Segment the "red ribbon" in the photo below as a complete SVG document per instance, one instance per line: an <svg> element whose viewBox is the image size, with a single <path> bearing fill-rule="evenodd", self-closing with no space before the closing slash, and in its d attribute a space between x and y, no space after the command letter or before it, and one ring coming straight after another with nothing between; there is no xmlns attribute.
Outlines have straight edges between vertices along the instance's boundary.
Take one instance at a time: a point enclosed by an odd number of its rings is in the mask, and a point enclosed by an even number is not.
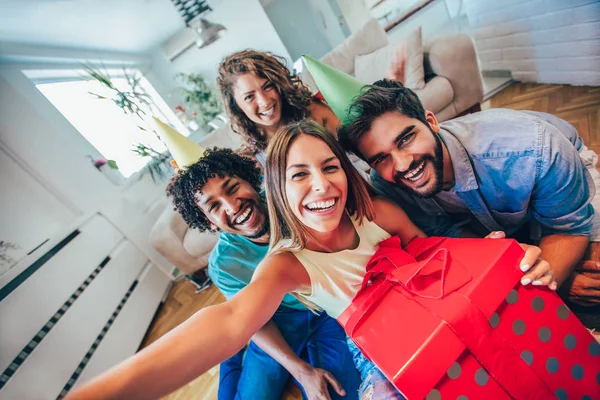
<svg viewBox="0 0 600 400"><path fill-rule="evenodd" d="M410 254L400 248L401 243L399 237L393 237L380 243L379 249L369 261L366 268L366 273L361 286L355 297L357 300L371 283L377 281L378 285L366 299L360 301L360 307L353 307L354 303L348 308L359 308L361 312L353 312L344 324L344 314L348 315L349 310L345 310L341 317L342 323L351 337L364 319L386 294L392 288L410 295L409 298L415 297L435 299L442 299L445 295L455 291L470 281L472 277L464 267L454 263L451 276L448 276L450 259L447 249L437 249L423 261L418 261ZM436 244L440 244L444 239L437 238ZM422 249L421 253L427 249Z"/></svg>
<svg viewBox="0 0 600 400"><path fill-rule="evenodd" d="M543 399L554 395L540 377L535 374L496 331L492 329L485 314L467 297L456 291L472 280L468 270L456 261L452 261L448 249L438 248L445 238L434 238L424 241L421 246L412 246L411 250L417 257L429 251L433 251L424 261L417 261L411 254L401 249L400 239L395 237L382 242L379 249L369 262L363 283L353 302L338 319L351 338L377 305L392 288L410 300L418 303L426 312L435 316L448 326L478 361L508 394L516 399ZM378 283L365 299L361 299L360 295L374 282ZM355 344L366 355L359 343Z"/></svg>

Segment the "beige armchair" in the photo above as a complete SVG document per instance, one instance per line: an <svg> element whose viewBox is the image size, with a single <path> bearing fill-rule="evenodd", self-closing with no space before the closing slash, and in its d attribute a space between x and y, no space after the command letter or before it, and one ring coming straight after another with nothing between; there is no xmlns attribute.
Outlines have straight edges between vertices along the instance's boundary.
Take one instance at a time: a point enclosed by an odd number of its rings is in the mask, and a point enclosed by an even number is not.
<svg viewBox="0 0 600 400"><path fill-rule="evenodd" d="M208 265L208 257L218 238L217 234L207 232L202 233L194 229L189 229L187 225L179 213L169 204L165 209L154 225L150 233L150 241L152 246L156 250L175 266L182 272L187 275L192 275L197 271L204 268Z"/></svg>
<svg viewBox="0 0 600 400"><path fill-rule="evenodd" d="M471 37L464 34L453 34L432 39L424 44L425 71L430 70L435 76L427 82L424 90L418 94L426 107L435 102L435 96L438 91L437 86L431 86L437 78L443 78L449 82L452 95L449 103L439 109L432 107L431 109L441 121L450 119L480 103L483 98L483 84L475 48Z"/></svg>
<svg viewBox="0 0 600 400"><path fill-rule="evenodd" d="M406 85L415 91L423 103L425 108L435 113L439 120L443 121L454 117L480 103L483 98L483 85L475 48L471 38L464 34L454 34L432 38L422 44L425 86L419 90ZM372 19L332 51L323 56L321 61L368 83L385 77L395 52L406 50L407 43L390 43L386 32L376 20ZM316 93L316 85L306 68L300 74L303 81ZM421 40L419 31L417 40Z"/></svg>

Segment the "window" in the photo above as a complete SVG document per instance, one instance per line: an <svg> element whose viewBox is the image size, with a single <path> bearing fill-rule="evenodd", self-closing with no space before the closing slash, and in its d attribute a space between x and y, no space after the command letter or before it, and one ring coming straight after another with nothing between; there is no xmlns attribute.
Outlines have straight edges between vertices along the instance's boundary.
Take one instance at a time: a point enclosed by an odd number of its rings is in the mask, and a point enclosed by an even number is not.
<svg viewBox="0 0 600 400"><path fill-rule="evenodd" d="M172 124L178 131L187 136L189 132L181 123L147 80L141 76L138 90L148 96L149 105L141 104L141 118L134 114L126 114L112 99L114 93L96 80L89 78L83 73L76 77L58 77L55 70L53 78L38 71L27 73L42 93L106 160L115 160L121 173L126 179L144 167L149 160L138 155L132 150L138 142L162 153L167 150L165 146L154 133L152 119L153 115ZM132 91L122 71L108 71L112 82L120 91ZM139 74L138 70L133 72L135 74Z"/></svg>

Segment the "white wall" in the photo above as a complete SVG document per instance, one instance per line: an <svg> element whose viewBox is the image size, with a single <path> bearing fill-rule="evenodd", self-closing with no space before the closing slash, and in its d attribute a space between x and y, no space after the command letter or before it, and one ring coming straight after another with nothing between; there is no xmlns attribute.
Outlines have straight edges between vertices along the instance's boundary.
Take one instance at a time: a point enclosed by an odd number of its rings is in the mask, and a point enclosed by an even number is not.
<svg viewBox="0 0 600 400"><path fill-rule="evenodd" d="M265 12L291 57L294 61L298 59L304 54L309 54L314 57L320 58L344 40L342 33L331 8L326 1L316 0L309 0L301 2L296 0L274 0L264 7Z"/></svg>
<svg viewBox="0 0 600 400"><path fill-rule="evenodd" d="M583 85L600 85L600 2L596 0L506 0L501 2L493 0L465 0L466 10L480 60L482 70L510 70L514 79L523 81Z"/></svg>
<svg viewBox="0 0 600 400"><path fill-rule="evenodd" d="M451 19L444 1L437 1L429 4L389 31L388 35L390 43L395 43L405 41L412 31L420 26L422 29L422 37L424 42L433 37L446 35L458 32L460 27Z"/></svg>
<svg viewBox="0 0 600 400"><path fill-rule="evenodd" d="M200 73L210 85L215 87L218 66L223 58L236 51L251 48L262 51L270 51L286 58L291 63L291 58L283 43L280 39L258 0L228 0L220 2L214 7L214 11L207 15L207 20L224 25L228 31L226 35L213 44L203 49L192 48L171 62L166 59L159 47L152 54L152 69L147 73L148 78L170 105L175 107L180 99L176 94L175 89L183 84L174 80L175 73Z"/></svg>
<svg viewBox="0 0 600 400"><path fill-rule="evenodd" d="M365 4L365 0L337 0L339 6L351 32L355 32L361 28L371 17L369 10Z"/></svg>
<svg viewBox="0 0 600 400"><path fill-rule="evenodd" d="M38 90L28 78L17 68L6 67L0 70L0 139L10 151L17 155L38 178L48 186L56 197L75 215L80 215L97 209L109 199L118 194L118 189L105 178L86 158L87 153L99 158L100 155Z"/></svg>
<svg viewBox="0 0 600 400"><path fill-rule="evenodd" d="M44 199L32 199L26 206L35 207L46 198L54 203L35 208L35 212L48 218L39 218L38 223L45 224L42 228L32 224L26 228L31 231L31 237L22 232L22 227L3 230L3 239L10 240L13 233L25 238L24 243L29 244L28 240L36 240L40 231L50 235L69 224L78 217L92 213L101 212L152 261L166 271L170 271L170 264L151 249L148 236L150 228L162 210L157 208L157 203L162 202L164 208L164 192L165 182L154 184L146 177L122 187L115 186L91 164L86 155L101 156L39 91L31 81L21 71L22 66L0 65L0 144L13 159L13 172L8 171L11 178L26 174L32 177L24 188L34 188L35 181L39 184L34 193L43 193ZM13 219L17 224L26 221L27 207L16 200L25 193L22 187L10 186L4 188L1 207L14 209L15 214ZM54 210L58 209L61 214L49 215Z"/></svg>

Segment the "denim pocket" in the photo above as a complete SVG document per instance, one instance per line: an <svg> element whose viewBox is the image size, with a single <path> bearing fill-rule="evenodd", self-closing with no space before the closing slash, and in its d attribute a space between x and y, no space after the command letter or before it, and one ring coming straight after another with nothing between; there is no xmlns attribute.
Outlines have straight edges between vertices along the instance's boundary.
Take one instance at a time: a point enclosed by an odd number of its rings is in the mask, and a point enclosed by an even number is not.
<svg viewBox="0 0 600 400"><path fill-rule="evenodd" d="M502 212L490 210L490 212L495 221L504 228L508 232L515 230L519 228L527 221L527 217L528 209L526 208L520 211L512 212Z"/></svg>

